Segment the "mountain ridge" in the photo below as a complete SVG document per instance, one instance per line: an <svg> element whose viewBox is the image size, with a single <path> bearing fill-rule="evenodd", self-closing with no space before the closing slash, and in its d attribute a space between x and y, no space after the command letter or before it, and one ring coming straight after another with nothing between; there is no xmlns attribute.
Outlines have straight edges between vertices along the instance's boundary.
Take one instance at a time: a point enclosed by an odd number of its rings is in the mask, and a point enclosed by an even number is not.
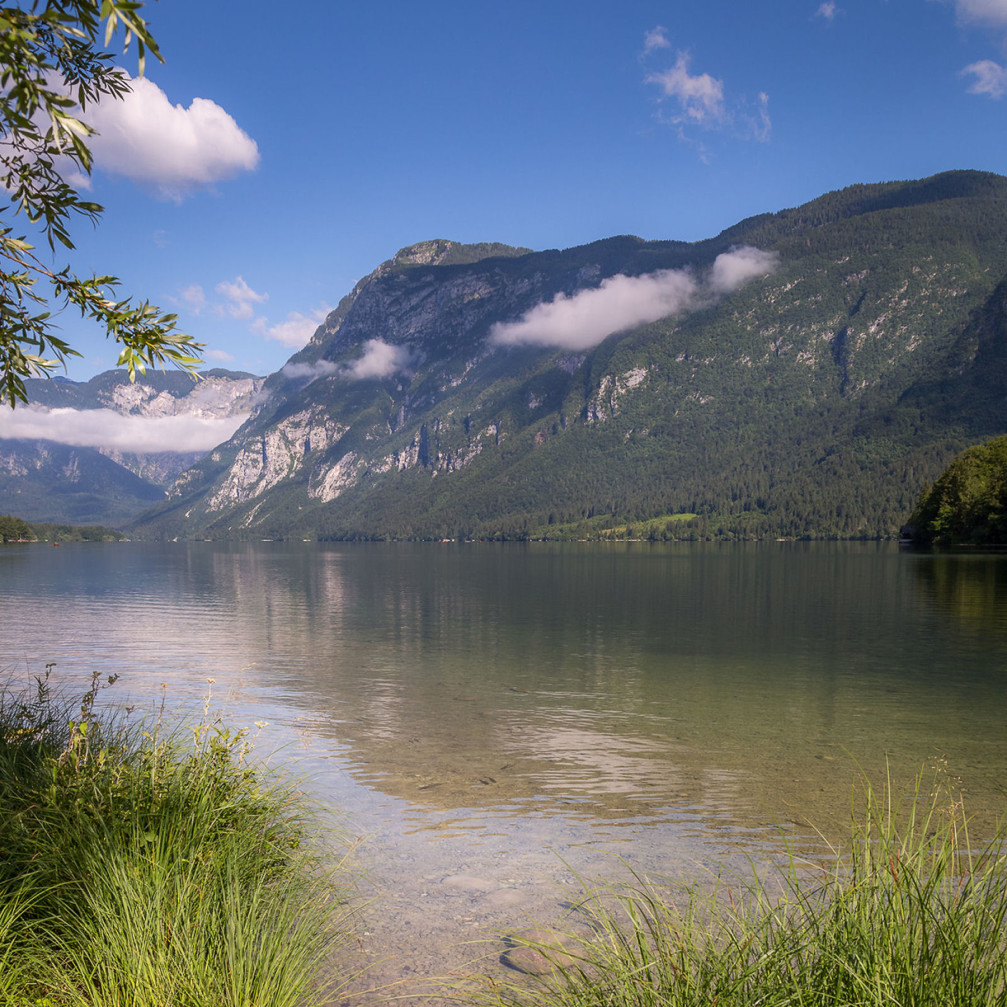
<svg viewBox="0 0 1007 1007"><path fill-rule="evenodd" d="M988 378L1005 360L999 337L1003 313L996 308L1007 266L1007 178L968 170L917 180L852 186L778 213L755 215L701 242L653 241L623 235L564 250L485 255L454 250L472 261L432 262L451 242L409 245L398 265L374 270L354 287L301 351L264 383L265 398L237 433L178 478L166 502L137 523L138 533L158 535L373 538L538 537L608 515L615 523L690 512L698 517L676 532L738 536L888 537L895 534L923 487L967 438L996 433L1005 420L1004 402ZM621 329L587 348L505 344L494 336L625 278L646 282L664 275L693 286L686 308ZM779 267L725 292L712 293L718 264L741 246L773 256ZM986 413L973 415L965 398L985 387Z"/></svg>

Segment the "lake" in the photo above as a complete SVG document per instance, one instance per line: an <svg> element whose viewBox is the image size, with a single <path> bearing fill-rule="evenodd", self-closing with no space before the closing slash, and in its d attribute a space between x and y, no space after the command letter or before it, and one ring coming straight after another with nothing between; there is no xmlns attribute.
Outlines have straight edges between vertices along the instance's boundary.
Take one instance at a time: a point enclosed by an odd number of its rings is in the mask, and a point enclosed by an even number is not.
<svg viewBox="0 0 1007 1007"><path fill-rule="evenodd" d="M198 716L209 688L212 708L234 726L259 724L257 745L307 775L309 792L363 838L359 851L375 901L361 914L357 961L374 964L369 981L412 995L430 974L464 970L480 955L499 972L499 931L560 918L579 881L614 877L628 868L651 877L702 878L777 855L784 837L840 839L846 826L859 767L880 785L888 771L900 789L926 766L957 780L979 831L990 830L1007 803L1007 556L910 554L887 544L766 543L737 545L123 543L0 548L0 668L23 683L53 661L57 680L80 692L94 668L121 679L103 698L151 709L163 692L174 717Z"/></svg>

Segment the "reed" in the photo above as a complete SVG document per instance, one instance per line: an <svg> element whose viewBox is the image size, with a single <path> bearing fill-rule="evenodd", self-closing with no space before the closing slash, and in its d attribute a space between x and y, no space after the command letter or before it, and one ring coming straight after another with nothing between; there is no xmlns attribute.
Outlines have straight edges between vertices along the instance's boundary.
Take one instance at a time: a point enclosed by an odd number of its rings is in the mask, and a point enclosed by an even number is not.
<svg viewBox="0 0 1007 1007"><path fill-rule="evenodd" d="M57 697L49 687L48 672L28 695L5 691L0 698L0 1003L20 1007L231 1007L286 1007L325 1002L331 990L319 980L320 969L340 936L339 910L349 889L343 877L323 868L323 852L311 841L316 829L300 795L251 764L247 737L204 720L187 732L162 732L161 725L136 725L95 711L97 679L78 707Z"/></svg>
<svg viewBox="0 0 1007 1007"><path fill-rule="evenodd" d="M961 802L938 777L935 789L925 788L923 774L904 800L893 800L888 782L879 793L865 781L861 809L854 817L845 851L834 850L828 863L801 861L794 853L774 872L716 884L702 892L695 887L675 898L638 878L630 884L594 890L580 905L593 933L573 954L565 943L555 971L531 986L507 985L488 988L479 1000L483 1005L518 1004L540 1007L807 1007L988 1007L1007 1003L1007 867L1002 832L980 848L973 848Z"/></svg>

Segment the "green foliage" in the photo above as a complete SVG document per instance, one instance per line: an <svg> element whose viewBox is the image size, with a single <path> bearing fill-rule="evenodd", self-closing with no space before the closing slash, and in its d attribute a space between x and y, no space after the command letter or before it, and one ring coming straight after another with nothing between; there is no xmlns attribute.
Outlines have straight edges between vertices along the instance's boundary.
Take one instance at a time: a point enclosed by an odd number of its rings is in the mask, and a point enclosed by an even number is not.
<svg viewBox="0 0 1007 1007"><path fill-rule="evenodd" d="M847 851L827 865L800 862L794 857L776 874L717 884L709 894L696 886L670 901L647 882L595 892L581 904L592 934L577 945L531 944L556 965L555 974L542 977L535 988L515 987L487 991L480 1004L530 1007L729 1007L813 1005L836 1007L887 1007L891 1005L978 1007L1004 1003L1007 992L1007 863L1002 834L983 849L971 841L959 797L942 784L930 795L922 787L922 775L915 792L904 803L865 784L865 809L854 821Z"/></svg>
<svg viewBox="0 0 1007 1007"><path fill-rule="evenodd" d="M12 515L0 515L0 542L21 542L34 540L36 536L31 526L25 521Z"/></svg>
<svg viewBox="0 0 1007 1007"><path fill-rule="evenodd" d="M1007 436L1001 436L982 445L972 446L957 456L931 487L924 491L917 507L909 520L915 538L920 542L942 544L1007 545Z"/></svg>
<svg viewBox="0 0 1007 1007"><path fill-rule="evenodd" d="M315 977L336 936L334 911L345 886L320 868L320 851L312 847L304 806L296 793L268 781L249 761L248 738L204 720L187 734L166 734L160 720L144 729L97 712L98 676L79 704L63 702L50 691L49 669L31 694L4 693L0 700L0 908L0 955L21 964L12 974L0 970L0 1002L76 1007L162 1007L166 1004L289 1007L321 1001L325 995Z"/></svg>
<svg viewBox="0 0 1007 1007"><path fill-rule="evenodd" d="M77 526L46 523L30 523L12 515L0 515L0 542L73 542L104 542L121 541L125 536L120 532L100 526Z"/></svg>
<svg viewBox="0 0 1007 1007"><path fill-rule="evenodd" d="M172 364L193 371L202 345L175 329L176 317L144 301L137 303L115 297L116 277L105 275L79 276L69 268L51 269L38 255L25 234L17 235L8 219L21 213L39 231L51 250L72 249L71 220L78 216L95 223L103 210L99 204L83 199L64 177L71 172L89 173L93 162L87 139L93 131L84 118L88 105L103 99L120 99L128 89L127 75L112 65L113 54L105 50L121 28L127 49L135 43L141 73L146 52L161 57L140 13L143 4L129 0L42 0L29 6L0 6L0 180L8 196L7 218L0 218L0 397L12 407L27 400L24 378L51 373L76 351L54 332L50 302L78 309L82 317L94 319L123 347L117 363L126 367L131 378L150 365ZM49 292L39 292L40 280Z"/></svg>
<svg viewBox="0 0 1007 1007"><path fill-rule="evenodd" d="M124 540L125 536L120 532L100 525L85 525L81 526L51 523L32 523L30 527L33 534L37 541L59 543L94 542L115 542Z"/></svg>

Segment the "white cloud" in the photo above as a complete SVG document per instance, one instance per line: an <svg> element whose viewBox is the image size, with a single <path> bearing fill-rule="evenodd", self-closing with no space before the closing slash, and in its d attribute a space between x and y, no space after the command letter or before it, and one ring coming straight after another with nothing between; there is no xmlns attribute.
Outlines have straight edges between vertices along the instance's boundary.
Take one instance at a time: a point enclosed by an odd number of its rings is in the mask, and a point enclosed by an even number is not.
<svg viewBox="0 0 1007 1007"><path fill-rule="evenodd" d="M0 419L0 438L38 440L47 440L69 445L141 453L169 451L177 452L206 451L227 440L249 416L245 414L223 417L183 415L153 416L125 416L111 409L82 410L58 408L47 411L37 407L24 407L7 412Z"/></svg>
<svg viewBox="0 0 1007 1007"><path fill-rule="evenodd" d="M752 246L737 246L728 252L718 255L715 260L707 282L707 288L713 295L723 295L738 289L753 279L770 274L778 267L778 256L776 252L761 250Z"/></svg>
<svg viewBox="0 0 1007 1007"><path fill-rule="evenodd" d="M147 78L130 79L130 91L120 100L107 98L85 110L84 118L98 133L89 140L96 166L110 173L120 175L140 184L153 186L161 196L178 200L192 189L232 177L240 172L254 169L260 160L257 145L222 107L207 98L194 98L188 108L172 104L162 90Z"/></svg>
<svg viewBox="0 0 1007 1007"><path fill-rule="evenodd" d="M232 363L235 359L233 355L225 351L217 349L206 349L203 354L207 359L223 363Z"/></svg>
<svg viewBox="0 0 1007 1007"><path fill-rule="evenodd" d="M749 117L751 122L751 135L760 142L767 142L773 129L768 109L769 103L769 97L767 93L761 91L758 96L755 114Z"/></svg>
<svg viewBox="0 0 1007 1007"><path fill-rule="evenodd" d="M769 112L769 95L762 90L754 99L746 95L727 96L724 81L707 73L694 74L690 72L690 52L678 50L674 64L670 68L649 73L644 79L647 84L658 85L660 92L657 119L676 128L679 140L693 146L704 163L710 163L711 153L699 136L699 131L727 132L737 139L765 142L769 140L772 128ZM643 57L660 48L670 47L663 28L658 27L646 34Z"/></svg>
<svg viewBox="0 0 1007 1007"><path fill-rule="evenodd" d="M975 23L995 27L1007 27L1007 0L954 0L957 15L960 21Z"/></svg>
<svg viewBox="0 0 1007 1007"><path fill-rule="evenodd" d="M961 72L962 76L971 74L975 78L973 82L967 89L969 93L988 96L992 98L1001 98L1007 91L1007 68L989 59L976 62L965 67Z"/></svg>
<svg viewBox="0 0 1007 1007"><path fill-rule="evenodd" d="M551 302L543 302L526 312L518 321L493 324L489 336L490 342L499 345L524 344L582 350L596 346L610 335L708 304L718 297L737 289L751 279L773 272L777 264L777 255L744 245L717 256L707 278L700 280L689 270L665 270L634 277L618 274L603 280L599 287L582 290L571 296L560 293Z"/></svg>
<svg viewBox="0 0 1007 1007"><path fill-rule="evenodd" d="M821 3L816 12L816 16L819 16L830 22L833 21L838 11L836 3L831 0L826 0L826 2Z"/></svg>
<svg viewBox="0 0 1007 1007"><path fill-rule="evenodd" d="M313 363L287 363L282 369L282 374L291 379L309 379L309 382L321 377L339 373L341 369L340 365L324 359L321 359Z"/></svg>
<svg viewBox="0 0 1007 1007"><path fill-rule="evenodd" d="M201 286L197 284L192 284L181 291L179 296L193 314L199 315L206 306L207 303L205 294Z"/></svg>
<svg viewBox="0 0 1007 1007"><path fill-rule="evenodd" d="M663 48L670 48L671 44L667 37L665 28L661 25L645 32L643 55L646 55L656 49Z"/></svg>
<svg viewBox="0 0 1007 1007"><path fill-rule="evenodd" d="M725 115L723 82L706 73L691 76L688 71L689 57L688 53L680 52L674 66L665 72L653 73L647 77L647 82L659 84L666 97L673 98L678 104L679 114L673 117L674 122L689 122L702 125L715 125L723 121Z"/></svg>
<svg viewBox="0 0 1007 1007"><path fill-rule="evenodd" d="M292 348L299 349L305 346L324 319L331 312L332 308L326 304L306 315L296 311L289 313L286 320L265 328L264 334L270 339Z"/></svg>
<svg viewBox="0 0 1007 1007"><path fill-rule="evenodd" d="M352 377L358 379L387 377L397 372L407 371L412 361L412 354L406 347L389 344L379 339L370 339L365 342L362 356L348 365L347 372Z"/></svg>
<svg viewBox="0 0 1007 1007"><path fill-rule="evenodd" d="M323 359L310 363L288 363L282 369L282 374L291 379L306 379L310 382L324 376L337 375L357 380L388 377L393 374L407 372L414 361L414 354L405 346L389 344L379 339L369 339L362 345L363 353L359 358L345 363L336 363Z"/></svg>
<svg viewBox="0 0 1007 1007"><path fill-rule="evenodd" d="M254 316L254 304L263 303L268 299L268 294L261 294L251 289L240 275L232 281L223 281L217 284L215 290L229 302L218 309L235 319L241 320L250 319Z"/></svg>
<svg viewBox="0 0 1007 1007"><path fill-rule="evenodd" d="M560 293L551 301L538 304L515 322L495 323L490 330L490 342L502 345L527 344L580 350L595 346L612 333L654 321L682 310L696 297L697 285L694 276L683 270L665 270L634 277L619 274L604 279L599 287L583 290L571 296Z"/></svg>

